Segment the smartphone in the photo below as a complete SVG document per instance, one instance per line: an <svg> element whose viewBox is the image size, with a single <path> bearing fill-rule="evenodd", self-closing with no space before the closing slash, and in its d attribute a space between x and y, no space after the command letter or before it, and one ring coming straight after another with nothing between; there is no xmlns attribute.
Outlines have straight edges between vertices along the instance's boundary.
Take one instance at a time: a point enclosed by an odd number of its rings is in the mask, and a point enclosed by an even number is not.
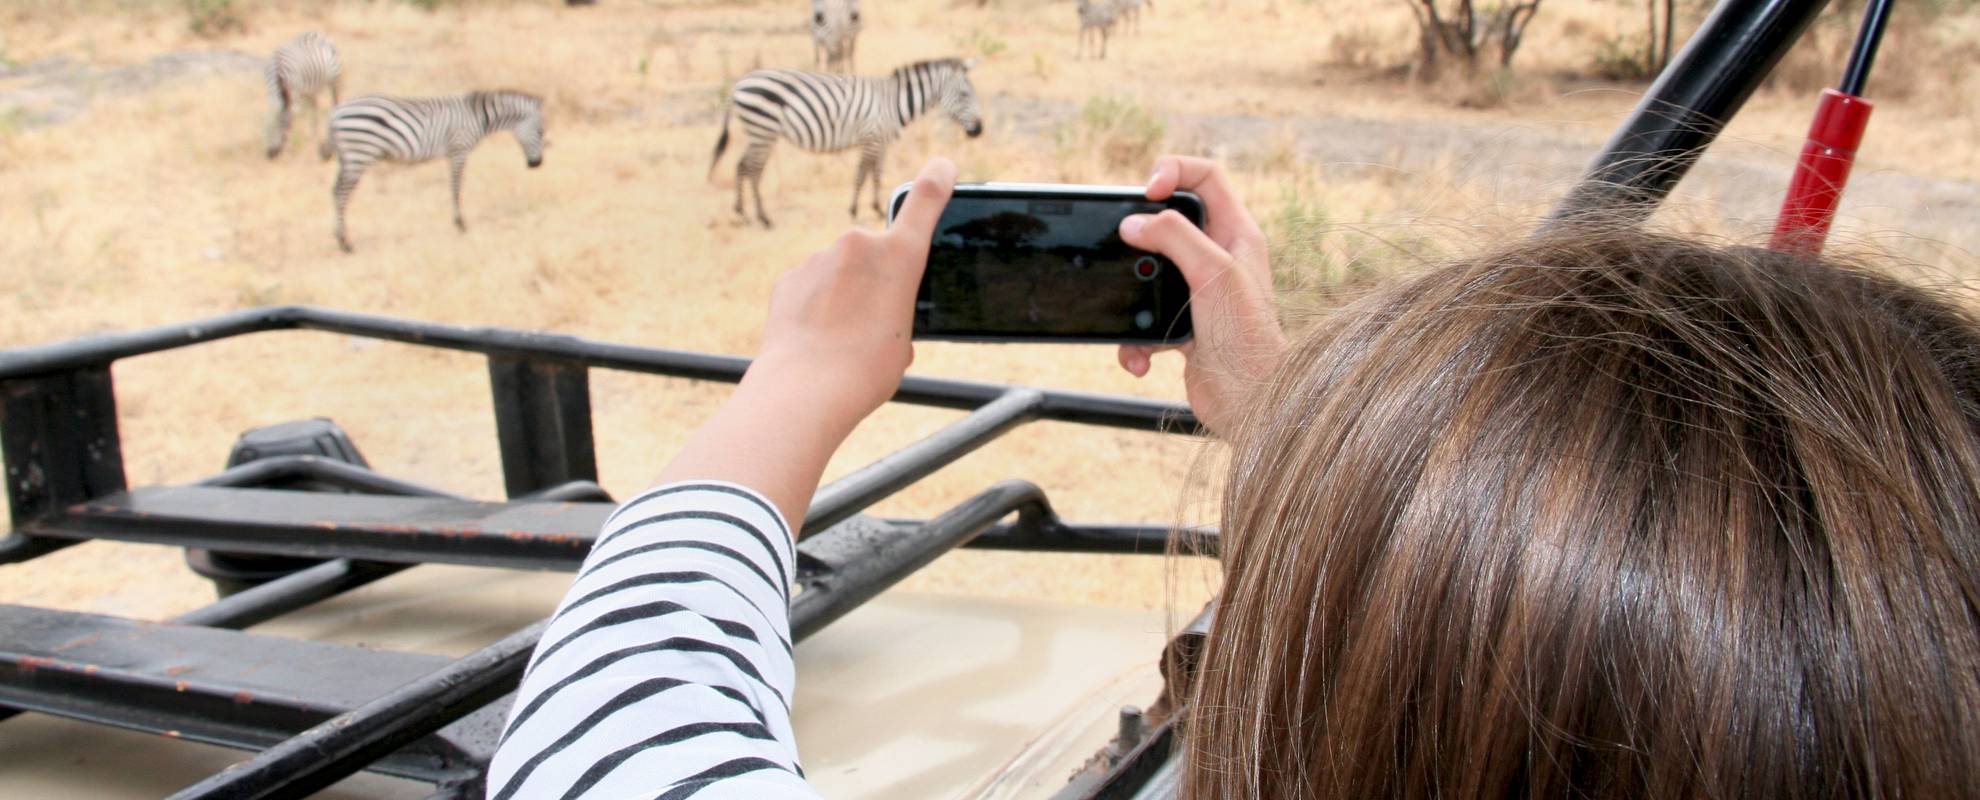
<svg viewBox="0 0 1980 800"><path fill-rule="evenodd" d="M1143 187L1020 183L958 184L935 229L927 267L916 300L913 333L916 339L1015 342L1181 343L1192 336L1188 286L1177 267L1164 256L1131 248L1118 235L1119 222L1129 215L1174 209L1199 227L1205 222L1202 201L1192 193L1178 192L1165 201L1148 201ZM895 191L889 206L889 223L899 211L911 184L905 184Z"/></svg>

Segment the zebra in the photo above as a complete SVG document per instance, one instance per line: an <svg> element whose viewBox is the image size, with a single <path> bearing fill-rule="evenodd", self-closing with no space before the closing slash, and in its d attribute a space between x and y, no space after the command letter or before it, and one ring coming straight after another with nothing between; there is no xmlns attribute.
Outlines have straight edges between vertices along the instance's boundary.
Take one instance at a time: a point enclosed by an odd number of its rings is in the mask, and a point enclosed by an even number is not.
<svg viewBox="0 0 1980 800"><path fill-rule="evenodd" d="M1076 59L1093 49L1087 46L1089 38L1097 44L1097 58L1105 59L1107 41L1120 13L1120 6L1113 0L1077 0L1077 11L1080 24L1079 40L1076 55Z"/></svg>
<svg viewBox="0 0 1980 800"><path fill-rule="evenodd" d="M1154 0L1116 0L1117 15L1125 32L1139 33L1139 17L1144 6L1150 10L1154 8Z"/></svg>
<svg viewBox="0 0 1980 800"><path fill-rule="evenodd" d="M531 169L541 166L545 144L542 97L509 90L473 91L463 95L426 98L401 98L375 95L359 97L335 108L321 150L325 159L334 151L340 164L333 192L336 215L335 235L340 248L347 253L352 251L345 229L345 212L349 199L363 173L377 161L418 163L444 156L449 160L455 226L465 233L460 201L463 169L468 155L483 138L499 130L512 130Z"/></svg>
<svg viewBox="0 0 1980 800"><path fill-rule="evenodd" d="M832 72L852 73L854 69L854 56L856 41L861 29L861 19L858 0L812 0L812 31L814 42L814 63L817 68Z"/></svg>
<svg viewBox="0 0 1980 800"><path fill-rule="evenodd" d="M275 50L266 69L266 82L274 113L268 128L266 154L269 159L277 158L285 146L290 127L292 109L298 99L307 102L313 120L317 112L316 97L325 89L329 91L331 108L340 104L341 64L337 50L328 37L318 31L308 31L290 39Z"/></svg>
<svg viewBox="0 0 1980 800"><path fill-rule="evenodd" d="M972 138L981 135L982 124L968 72L975 62L947 59L917 62L900 67L884 78L770 69L745 74L732 88L710 169L711 178L729 142L731 113L740 117L749 141L736 169L736 213L743 217L745 184L754 190L757 219L767 228L773 225L764 211L760 182L771 151L780 136L811 152L837 152L857 146L862 149L849 213L857 220L861 190L870 175L873 188L873 209L881 213L881 164L886 148L899 138L904 127L924 112L939 106Z"/></svg>

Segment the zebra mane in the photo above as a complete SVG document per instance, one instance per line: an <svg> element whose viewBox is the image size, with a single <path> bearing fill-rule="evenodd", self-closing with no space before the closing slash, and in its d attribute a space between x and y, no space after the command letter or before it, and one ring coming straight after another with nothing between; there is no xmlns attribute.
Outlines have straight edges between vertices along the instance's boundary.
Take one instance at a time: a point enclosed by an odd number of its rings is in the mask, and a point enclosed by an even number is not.
<svg viewBox="0 0 1980 800"><path fill-rule="evenodd" d="M468 92L466 98L469 103L477 106L484 102L501 103L505 101L520 100L539 107L543 105L543 98L537 95L510 89L495 89L493 90L476 90Z"/></svg>
<svg viewBox="0 0 1980 800"><path fill-rule="evenodd" d="M959 73L968 71L963 59L953 58L933 59L914 62L897 68L892 73L893 77L898 78L917 70L942 71L946 68Z"/></svg>

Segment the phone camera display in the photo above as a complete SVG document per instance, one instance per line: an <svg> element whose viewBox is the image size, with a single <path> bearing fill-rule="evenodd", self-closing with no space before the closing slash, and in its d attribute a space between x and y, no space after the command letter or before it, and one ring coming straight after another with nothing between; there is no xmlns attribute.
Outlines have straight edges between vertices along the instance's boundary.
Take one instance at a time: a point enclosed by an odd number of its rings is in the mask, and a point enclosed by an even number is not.
<svg viewBox="0 0 1980 800"><path fill-rule="evenodd" d="M948 205L936 226L927 270L916 306L917 333L968 338L1048 338L1100 340L1162 341L1188 337L1187 285L1165 258L1130 247L1119 237L1119 222L1130 214L1159 212L1171 206L1139 198L967 196L959 193Z"/></svg>

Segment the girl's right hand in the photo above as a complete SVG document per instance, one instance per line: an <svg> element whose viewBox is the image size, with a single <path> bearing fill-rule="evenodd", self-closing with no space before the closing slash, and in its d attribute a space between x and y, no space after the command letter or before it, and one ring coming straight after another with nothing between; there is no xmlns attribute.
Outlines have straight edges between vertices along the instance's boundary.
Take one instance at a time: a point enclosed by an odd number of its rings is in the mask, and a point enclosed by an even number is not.
<svg viewBox="0 0 1980 800"><path fill-rule="evenodd" d="M1165 200L1178 190L1194 191L1205 203L1206 227L1201 230L1175 210L1129 216L1120 224L1120 235L1130 246L1164 255L1177 265L1191 288L1192 341L1178 346L1122 345L1118 355L1122 367L1139 378L1147 373L1153 353L1172 348L1185 354L1185 384L1190 405L1200 421L1215 434L1228 435L1246 396L1276 368L1286 343L1278 319L1264 234L1233 192L1221 167L1211 160L1166 155L1157 160L1145 194L1151 200Z"/></svg>

